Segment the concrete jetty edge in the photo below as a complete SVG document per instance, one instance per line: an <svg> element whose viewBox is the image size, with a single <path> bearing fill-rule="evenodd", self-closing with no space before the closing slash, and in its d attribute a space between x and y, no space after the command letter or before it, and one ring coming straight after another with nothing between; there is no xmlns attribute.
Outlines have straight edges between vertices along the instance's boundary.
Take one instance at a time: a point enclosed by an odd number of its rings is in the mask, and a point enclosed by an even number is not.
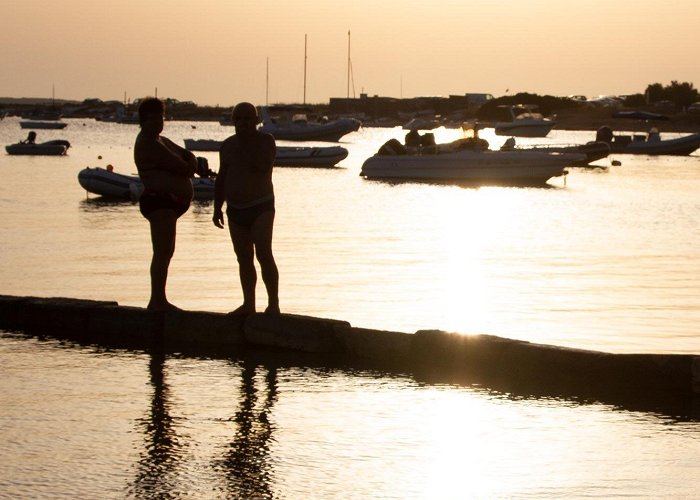
<svg viewBox="0 0 700 500"><path fill-rule="evenodd" d="M170 351L207 355L234 356L242 350L270 350L315 357L329 362L395 371L408 371L420 373L429 378L441 373L460 374L472 381L507 381L508 387L524 385L543 388L550 392L561 390L569 394L579 391L583 394L599 393L625 395L629 393L686 396L700 394L700 356L677 354L618 354L545 345L488 335L470 335L433 330L421 330L411 334L354 327L345 321L290 314L272 315L256 314L245 317L202 311L151 312L141 308L120 305L116 302L56 297L47 298L0 295L0 328L9 331L20 331L33 335L55 335L80 342L104 344L127 348L148 350L157 345Z"/></svg>

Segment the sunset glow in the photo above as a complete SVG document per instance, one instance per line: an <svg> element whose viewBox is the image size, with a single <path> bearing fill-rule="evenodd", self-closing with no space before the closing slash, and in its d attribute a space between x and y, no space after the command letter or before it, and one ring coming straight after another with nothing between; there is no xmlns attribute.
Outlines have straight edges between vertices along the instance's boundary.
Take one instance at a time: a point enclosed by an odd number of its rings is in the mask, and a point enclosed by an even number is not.
<svg viewBox="0 0 700 500"><path fill-rule="evenodd" d="M648 83L678 81L700 82L700 69L695 63L700 13L694 0L680 0L667 6L654 1L550 0L456 2L451 0L388 2L331 2L312 0L241 2L207 0L91 2L86 0L63 0L59 7L48 9L41 0L7 1L0 5L3 27L0 37L4 50L0 95L8 97L51 97L53 84L57 98L81 100L87 98L132 99L153 93L208 105L229 105L243 99L263 104L268 93L271 102L301 102L304 94L304 41L307 36L307 103L322 103L333 97L361 94L407 97L485 92L498 96L518 92L558 95L581 94L591 96L642 92ZM348 44L351 50L351 71L348 75Z"/></svg>

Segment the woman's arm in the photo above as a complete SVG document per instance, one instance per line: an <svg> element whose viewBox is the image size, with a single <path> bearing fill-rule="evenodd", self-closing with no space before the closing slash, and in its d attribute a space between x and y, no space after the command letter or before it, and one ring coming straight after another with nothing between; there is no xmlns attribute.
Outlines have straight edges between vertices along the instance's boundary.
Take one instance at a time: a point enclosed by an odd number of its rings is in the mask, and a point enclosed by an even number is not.
<svg viewBox="0 0 700 500"><path fill-rule="evenodd" d="M195 155L186 149L178 145L166 137L160 136L161 143L170 154L179 160L176 167L178 172L190 177L194 176L197 166L197 161ZM182 162L184 162L184 167L182 163Z"/></svg>

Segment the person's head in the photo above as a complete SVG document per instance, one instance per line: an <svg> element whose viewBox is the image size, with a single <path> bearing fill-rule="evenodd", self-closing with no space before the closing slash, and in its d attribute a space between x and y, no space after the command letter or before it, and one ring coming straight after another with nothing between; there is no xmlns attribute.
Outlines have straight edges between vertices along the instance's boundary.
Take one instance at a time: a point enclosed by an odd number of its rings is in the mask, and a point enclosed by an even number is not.
<svg viewBox="0 0 700 500"><path fill-rule="evenodd" d="M32 141L34 141L35 140L37 135L35 131L30 131L28 134L28 139Z"/></svg>
<svg viewBox="0 0 700 500"><path fill-rule="evenodd" d="M234 107L232 116L235 128L237 134L241 134L243 135L250 134L256 130L258 121L258 117L256 107L252 104L248 102L241 102Z"/></svg>
<svg viewBox="0 0 700 500"><path fill-rule="evenodd" d="M149 97L142 100L139 106L138 111L139 123L142 129L152 129L158 133L162 132L165 108L164 102L159 99L154 97Z"/></svg>

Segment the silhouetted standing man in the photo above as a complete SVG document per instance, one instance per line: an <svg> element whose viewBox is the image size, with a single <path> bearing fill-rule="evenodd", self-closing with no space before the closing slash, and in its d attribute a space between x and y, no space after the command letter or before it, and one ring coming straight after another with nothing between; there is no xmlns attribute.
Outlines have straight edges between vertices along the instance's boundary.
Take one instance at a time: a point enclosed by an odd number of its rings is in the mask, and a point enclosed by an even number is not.
<svg viewBox="0 0 700 500"><path fill-rule="evenodd" d="M238 314L251 314L255 312L255 291L257 279L254 260L257 256L268 297L267 313L280 313L278 291L279 275L272 251L272 238L275 213L275 204L272 180L272 169L276 151L275 140L271 135L257 131L258 118L256 108L250 103L242 102L233 109L233 118L236 134L226 139L220 148L220 168L216 179L213 223L220 228L224 227L222 206L225 201L230 234L239 266L239 272L243 295L243 304L231 313Z"/></svg>
<svg viewBox="0 0 700 500"><path fill-rule="evenodd" d="M193 154L160 134L164 125L164 103L156 98L146 98L141 103L138 111L141 130L136 139L134 147L134 158L144 189L139 201L141 214L149 221L153 253L150 269L151 287L151 294L148 310L173 310L178 308L168 302L165 291L169 265L175 249L177 219L187 211L193 196L193 186L191 181L197 166L197 160Z"/></svg>

